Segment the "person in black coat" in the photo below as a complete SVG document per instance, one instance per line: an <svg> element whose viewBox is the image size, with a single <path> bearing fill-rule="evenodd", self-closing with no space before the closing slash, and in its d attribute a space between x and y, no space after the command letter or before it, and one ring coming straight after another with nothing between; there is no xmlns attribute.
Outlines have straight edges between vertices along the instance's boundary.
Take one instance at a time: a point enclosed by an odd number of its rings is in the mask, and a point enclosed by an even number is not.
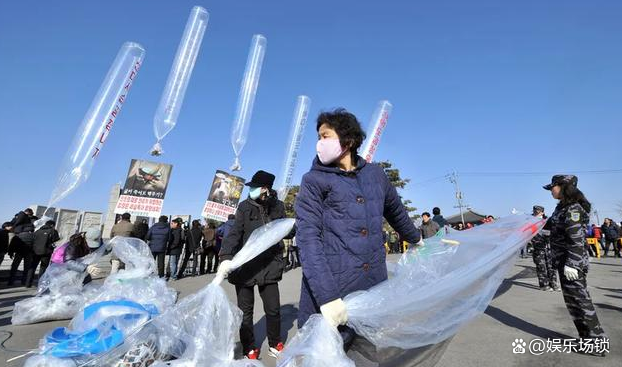
<svg viewBox="0 0 622 367"><path fill-rule="evenodd" d="M201 248L202 251L201 242L203 235L201 226L199 220L192 220L192 228L185 231L185 246L184 257L180 269L178 273L178 278L182 278L186 269L188 262L192 256L193 261L192 270L192 276L196 276L198 261L198 253Z"/></svg>
<svg viewBox="0 0 622 367"><path fill-rule="evenodd" d="M243 311L243 320L240 331L240 336L244 355L251 359L256 359L259 354L254 338L253 325L254 286L258 286L259 292L262 299L267 321L267 333L271 355L276 356L284 348L280 338L281 327L280 308L280 298L278 284L282 277L284 266L284 261L282 253L283 245L281 241L237 270L228 275L228 281L236 287L238 307ZM276 176L264 171L258 171L247 185L250 189L249 198L240 204L235 215L235 221L232 228L224 239L220 253L221 263L217 274L225 274L229 273L231 259L244 245L254 230L274 220L285 218L285 208L283 202L277 199L277 194L272 188Z"/></svg>
<svg viewBox="0 0 622 367"><path fill-rule="evenodd" d="M5 256L8 251L9 241L9 232L6 228L10 226L10 222L5 222L0 229L0 265L1 265Z"/></svg>
<svg viewBox="0 0 622 367"><path fill-rule="evenodd" d="M23 270L21 280L21 285L26 285L26 281L28 270L31 266L34 254L33 252L34 238L34 222L37 218L33 216L33 211L28 208L16 214L7 229L12 230L15 235L12 239L9 245L8 252L9 256L13 259L9 273L8 286L13 286L19 265L23 262Z"/></svg>
<svg viewBox="0 0 622 367"><path fill-rule="evenodd" d="M146 239L149 229L147 222L148 221L144 219L139 221L137 220L134 225L133 234L133 238L138 238L144 241L146 241Z"/></svg>
<svg viewBox="0 0 622 367"><path fill-rule="evenodd" d="M167 252L169 255L169 262L167 278L168 277L173 280L177 280L177 269L184 242L184 235L182 227L183 223L183 219L177 218L172 221L171 226L171 230L168 245Z"/></svg>
<svg viewBox="0 0 622 367"><path fill-rule="evenodd" d="M147 232L146 239L152 254L157 261L159 277L164 277L165 263L165 258L171 231L167 216L160 216L158 223L154 224Z"/></svg>
<svg viewBox="0 0 622 367"><path fill-rule="evenodd" d="M33 252L34 254L32 263L28 271L26 281L26 288L32 287L35 272L40 263L41 266L38 278L41 279L41 277L45 272L49 264L54 247L54 243L60 239L59 233L55 228L55 222L50 220L45 223L41 228L34 232L34 239Z"/></svg>

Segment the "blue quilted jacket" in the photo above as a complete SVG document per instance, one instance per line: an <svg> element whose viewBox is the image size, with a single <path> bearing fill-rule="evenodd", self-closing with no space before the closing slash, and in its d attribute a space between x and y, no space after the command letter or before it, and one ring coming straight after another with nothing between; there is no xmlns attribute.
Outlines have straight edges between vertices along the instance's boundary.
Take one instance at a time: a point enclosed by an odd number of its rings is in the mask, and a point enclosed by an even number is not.
<svg viewBox="0 0 622 367"><path fill-rule="evenodd" d="M420 239L420 234L409 217L396 190L391 184L383 169L377 165L368 163L359 156L355 171L345 172L334 166L324 166L316 156L311 170L303 176L300 191L296 199L295 208L297 219L297 243L299 247L303 273L298 319L298 327L302 327L311 314L319 312L319 306L355 291L367 289L387 279L386 257L383 239L383 216L408 243L417 243Z"/></svg>

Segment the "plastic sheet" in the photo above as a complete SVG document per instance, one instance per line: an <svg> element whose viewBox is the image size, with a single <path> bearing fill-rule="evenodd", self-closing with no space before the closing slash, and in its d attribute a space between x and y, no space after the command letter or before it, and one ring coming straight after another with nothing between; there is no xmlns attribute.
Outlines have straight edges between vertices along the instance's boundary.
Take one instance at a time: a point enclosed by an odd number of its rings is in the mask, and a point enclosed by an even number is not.
<svg viewBox="0 0 622 367"><path fill-rule="evenodd" d="M379 102L366 133L367 136L361 156L365 158L367 162L372 162L374 156L376 151L382 134L386 125L393 106L389 101L384 100Z"/></svg>
<svg viewBox="0 0 622 367"><path fill-rule="evenodd" d="M396 347L404 349L410 349L441 342L451 337L463 326L485 311L516 257L517 251L533 237L544 225L544 221L531 216L515 215L499 219L493 223L482 225L468 231L452 232L444 238L436 237L426 240L423 248L409 250L394 268L393 277L368 290L350 294L344 299L348 312L348 325L359 335L380 348ZM314 363L315 357L307 346L324 343L333 339L331 350L342 348L341 342L337 343L324 328L312 324L308 329L305 325L296 340L305 340L305 345L289 343L277 362L277 366L322 366L340 363L340 358ZM458 245L449 244L446 240L457 241ZM296 356L295 360L287 357Z"/></svg>
<svg viewBox="0 0 622 367"><path fill-rule="evenodd" d="M297 161L299 149L302 141L310 107L310 103L311 101L309 97L302 95L297 97L297 103L294 112L287 148L284 160L277 191L279 200L284 201L292 184L292 180Z"/></svg>
<svg viewBox="0 0 622 367"><path fill-rule="evenodd" d="M83 285L87 272L77 272L68 268L66 264L59 264L51 263L39 281L37 294L33 297L25 299L15 303L11 321L13 325L22 325L45 321L54 320L70 319L82 308L86 300L94 295L97 291L97 287L91 284ZM102 246L96 251L76 261L86 265L96 264L106 251L106 246Z"/></svg>
<svg viewBox="0 0 622 367"><path fill-rule="evenodd" d="M194 6L189 17L171 69L170 73L154 118L154 131L157 141L151 150L151 154L157 156L162 154L161 140L175 127L185 94L195 63L207 25L209 17L209 13L203 8L199 6Z"/></svg>
<svg viewBox="0 0 622 367"><path fill-rule="evenodd" d="M231 135L231 142L235 155L235 159L234 163L231 167L232 172L241 170L240 156L247 139L253 107L266 48L267 44L267 39L262 35L258 34L253 36L247 60L246 67L240 89L235 116L233 123Z"/></svg>

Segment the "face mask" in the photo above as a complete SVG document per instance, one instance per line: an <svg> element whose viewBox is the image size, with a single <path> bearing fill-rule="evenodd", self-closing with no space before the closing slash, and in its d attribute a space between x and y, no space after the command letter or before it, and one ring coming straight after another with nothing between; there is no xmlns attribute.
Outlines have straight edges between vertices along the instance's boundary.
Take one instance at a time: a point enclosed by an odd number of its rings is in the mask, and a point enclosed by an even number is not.
<svg viewBox="0 0 622 367"><path fill-rule="evenodd" d="M260 187L256 187L258 188L251 188L250 191L249 195L251 199L255 200L259 198L260 197L262 192L262 188Z"/></svg>
<svg viewBox="0 0 622 367"><path fill-rule="evenodd" d="M332 164L336 160L343 154L343 150L340 144L339 139L335 138L331 138L327 139L322 139L317 142L316 149L318 157L322 164L327 165Z"/></svg>

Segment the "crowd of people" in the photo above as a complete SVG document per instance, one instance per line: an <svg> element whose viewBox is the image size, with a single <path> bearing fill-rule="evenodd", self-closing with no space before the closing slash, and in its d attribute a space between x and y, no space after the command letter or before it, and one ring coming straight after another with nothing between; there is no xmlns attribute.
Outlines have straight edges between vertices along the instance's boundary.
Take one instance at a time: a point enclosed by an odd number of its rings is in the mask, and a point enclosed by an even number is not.
<svg viewBox="0 0 622 367"><path fill-rule="evenodd" d="M318 115L316 129L318 133L317 154L310 171L304 175L295 203L296 227L284 240L291 242L285 257L282 241L233 272L230 260L244 247L253 230L285 216L285 207L273 188L275 176L263 170L257 171L248 184L250 191L248 198L240 203L235 214L223 223L192 221L189 226L180 218L161 216L151 228L146 221L131 222L131 215L126 212L112 228L112 236L138 237L147 243L157 264L158 275L172 281L183 277L190 265L190 275L216 273L235 286L238 306L243 312L240 336L244 355L250 359L258 359L260 351L254 337L253 309L256 286L263 303L270 354L275 357L282 351L279 283L286 268L302 267L297 328L302 328L312 314L319 313L340 332L349 357L358 365L374 362L381 357L364 350L365 341L347 326L348 314L343 298L353 292L368 289L388 279L385 252L403 252L409 246L424 246L424 240L452 227L437 208L423 214L418 229L410 217L397 192L380 166L368 163L357 154L365 135L356 117L342 108ZM601 227L588 227L590 204L577 187L577 177L569 175L556 175L545 187L559 203L544 229L531 242L540 288L544 290L561 290L569 312L581 338L605 338L587 289L586 278L589 263L586 237L595 236L603 246L605 256L612 245L616 257L620 256L620 227L608 218ZM13 260L8 283L13 284L19 264L24 261L22 284L31 287L37 265L41 265L40 275L55 256L59 237L52 221L35 231L33 211L27 208L2 226L1 240L5 242L9 231L15 234L7 249ZM78 233L71 237L62 259L78 271L85 271L92 275L100 271L94 266L85 267L74 261L101 245L101 234ZM111 257L111 268L114 273L125 266L119 258ZM544 207L533 206L533 215L545 219ZM473 226L459 224L453 229L466 231ZM478 225L495 221L489 215ZM382 227L386 221L394 231L388 232Z"/></svg>

